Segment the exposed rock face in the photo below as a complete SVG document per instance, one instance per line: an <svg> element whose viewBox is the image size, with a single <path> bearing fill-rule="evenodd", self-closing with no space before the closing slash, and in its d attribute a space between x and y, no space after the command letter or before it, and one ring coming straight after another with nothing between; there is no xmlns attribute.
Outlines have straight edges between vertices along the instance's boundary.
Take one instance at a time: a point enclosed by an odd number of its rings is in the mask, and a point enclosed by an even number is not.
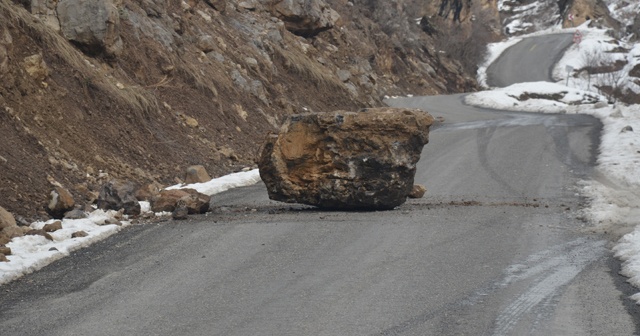
<svg viewBox="0 0 640 336"><path fill-rule="evenodd" d="M272 14L284 21L286 29L295 34L307 37L314 36L321 32L333 27L340 17L340 15L322 0L270 0Z"/></svg>
<svg viewBox="0 0 640 336"><path fill-rule="evenodd" d="M185 177L185 184L200 183L207 182L211 180L211 178L204 167L201 165L196 165L187 167Z"/></svg>
<svg viewBox="0 0 640 336"><path fill-rule="evenodd" d="M76 43L86 52L90 54L104 54L108 56L116 56L121 52L122 46L122 41L119 35L119 29L120 21L117 7L118 2L109 0L60 0L57 7L57 11L62 33L67 39Z"/></svg>
<svg viewBox="0 0 640 336"><path fill-rule="evenodd" d="M49 201L46 208L47 213L54 218L58 219L62 219L65 213L74 209L75 202L71 193L67 190L61 187L57 186L49 195Z"/></svg>
<svg viewBox="0 0 640 336"><path fill-rule="evenodd" d="M405 202L412 189L416 167L423 147L428 141L429 126L433 123L433 118L426 112L411 109L377 108L358 113L342 111L294 115L286 120L278 135L270 135L263 147L258 163L261 177L265 183L271 199L291 203L302 203L326 208L347 209L391 209Z"/></svg>
<svg viewBox="0 0 640 336"><path fill-rule="evenodd" d="M129 182L124 182L116 180L112 180L103 186L100 192L97 202L98 208L106 210L117 210L124 209L124 213L128 215L139 215L141 211L140 205L134 194L134 185Z"/></svg>

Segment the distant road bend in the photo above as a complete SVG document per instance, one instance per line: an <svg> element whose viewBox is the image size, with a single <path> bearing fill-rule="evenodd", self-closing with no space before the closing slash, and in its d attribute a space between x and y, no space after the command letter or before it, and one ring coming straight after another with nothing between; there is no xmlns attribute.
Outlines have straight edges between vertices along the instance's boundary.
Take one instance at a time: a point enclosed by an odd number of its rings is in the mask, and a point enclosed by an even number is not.
<svg viewBox="0 0 640 336"><path fill-rule="evenodd" d="M5 335L628 335L640 333L638 308L625 298L633 291L617 273L618 265L606 247L606 237L584 231L585 223L575 217L582 201L576 196L576 181L591 178L601 126L597 119L580 115L543 115L481 109L462 105L462 95L395 99L389 105L422 108L446 120L433 130L418 167L416 182L429 187L424 199L410 200L396 210L380 212L330 212L270 202L263 185L237 189L216 196L214 205L225 209L187 221L135 226L8 285L0 287L0 334ZM528 68L535 73L549 73L549 66L564 47L548 41L567 40L559 36L528 38L508 51L488 75L503 84L512 81L498 74L516 74L515 69ZM521 48L539 53L535 62L518 57ZM548 64L538 61L551 55Z"/></svg>

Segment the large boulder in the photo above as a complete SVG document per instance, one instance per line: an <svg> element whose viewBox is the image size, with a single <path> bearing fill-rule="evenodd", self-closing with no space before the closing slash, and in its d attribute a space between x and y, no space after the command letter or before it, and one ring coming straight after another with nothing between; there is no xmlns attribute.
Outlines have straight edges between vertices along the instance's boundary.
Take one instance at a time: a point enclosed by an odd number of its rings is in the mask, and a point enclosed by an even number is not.
<svg viewBox="0 0 640 336"><path fill-rule="evenodd" d="M85 52L92 55L103 54L110 57L116 56L122 51L123 43L119 35L120 25L120 20L118 7L121 3L117 0L60 0L57 6L57 12L62 34L69 40L73 42L77 45Z"/></svg>
<svg viewBox="0 0 640 336"><path fill-rule="evenodd" d="M294 115L287 118L278 135L270 135L262 148L258 164L261 178L265 182L270 199L291 203L302 203L325 208L342 209L391 209L405 202L412 189L416 167L423 147L428 141L429 128L434 119L427 113L416 109L376 108L357 113L342 111Z"/></svg>
<svg viewBox="0 0 640 336"><path fill-rule="evenodd" d="M285 28L294 34L306 37L314 36L321 32L329 29L333 27L341 16L334 10L323 0L262 0L268 2L272 15L282 20L285 24Z"/></svg>
<svg viewBox="0 0 640 336"><path fill-rule="evenodd" d="M111 180L104 185L100 191L97 203L98 208L105 210L116 210L124 209L124 214L129 215L139 215L141 211L140 205L134 194L135 187L133 183L116 180Z"/></svg>

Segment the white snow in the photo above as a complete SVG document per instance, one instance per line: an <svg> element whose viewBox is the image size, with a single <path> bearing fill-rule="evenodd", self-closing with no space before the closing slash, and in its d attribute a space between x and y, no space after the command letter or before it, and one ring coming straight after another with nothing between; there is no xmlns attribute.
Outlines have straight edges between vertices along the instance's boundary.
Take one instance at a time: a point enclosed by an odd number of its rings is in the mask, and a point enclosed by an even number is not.
<svg viewBox="0 0 640 336"><path fill-rule="evenodd" d="M12 254L7 256L8 262L0 262L0 285L14 280L24 275L35 271L63 257L68 256L71 252L90 245L120 231L123 228L132 224L125 218L120 221L121 225L111 224L104 224L109 220L113 220L118 216L118 212L112 211L94 210L84 219L62 219L62 229L54 232L49 233L54 241L47 240L44 236L26 236L14 238L7 245L11 250ZM187 188L193 188L204 194L213 195L233 188L255 184L260 181L258 169L236 173L213 179L209 182L185 185L178 185L172 186L166 189ZM57 221L53 219L45 222L36 222L29 225L33 229L41 229L46 225ZM78 231L84 231L89 235L86 237L71 238L71 234ZM150 202L140 202L142 212L150 211ZM170 215L170 213L158 213L157 216Z"/></svg>
<svg viewBox="0 0 640 336"><path fill-rule="evenodd" d="M589 74L580 71L594 55L599 55L600 64L610 64L617 60L623 60L628 63L616 73L620 87L640 93L640 88L627 73L640 62L640 44L630 45L607 36L604 30L588 28L587 23L579 27L570 29L552 28L534 35L580 30L584 34L580 45L572 45L557 64L553 72L556 83L541 82L516 84L511 86L471 94L466 97L466 103L490 108L551 113L579 113L595 115L603 122L603 129L594 179L581 182L581 193L590 199L590 207L583 214L593 225L593 230L603 232L632 232L624 235L613 249L615 255L623 261L622 274L628 277L631 284L640 289L640 105L606 104L608 98L596 86L604 84L606 74ZM478 72L478 78L481 84L486 86L486 69L504 50L522 39L518 37L490 46L487 60ZM567 84L567 66L573 68ZM640 305L640 293L631 296ZM532 96L543 96L536 99L524 99ZM635 5L636 14L639 5Z"/></svg>

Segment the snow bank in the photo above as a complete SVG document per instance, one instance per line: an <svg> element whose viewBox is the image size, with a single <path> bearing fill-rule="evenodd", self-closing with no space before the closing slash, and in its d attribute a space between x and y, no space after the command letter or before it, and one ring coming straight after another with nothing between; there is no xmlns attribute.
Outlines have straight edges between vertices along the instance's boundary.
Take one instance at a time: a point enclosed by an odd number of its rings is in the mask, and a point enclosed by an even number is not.
<svg viewBox="0 0 640 336"><path fill-rule="evenodd" d="M85 219L65 219L61 221L63 229L50 233L54 241L47 240L44 236L27 236L15 238L7 245L12 251L12 255L7 256L8 262L0 262L0 285L7 283L24 275L38 270L54 261L67 256L74 251L92 244L118 232L123 228L130 225L129 221L123 220L120 225L104 224L119 215L114 211L95 210ZM244 172L240 172L217 178L205 183L172 186L166 189L193 188L204 194L213 195L233 188L251 185L260 181L259 171L257 169ZM57 220L51 220L44 222L35 222L29 226L34 229L42 229L44 225L52 223ZM72 233L83 230L89 235L85 237L71 238ZM150 202L140 202L142 212L150 211ZM167 213L161 213L157 215L171 215Z"/></svg>

